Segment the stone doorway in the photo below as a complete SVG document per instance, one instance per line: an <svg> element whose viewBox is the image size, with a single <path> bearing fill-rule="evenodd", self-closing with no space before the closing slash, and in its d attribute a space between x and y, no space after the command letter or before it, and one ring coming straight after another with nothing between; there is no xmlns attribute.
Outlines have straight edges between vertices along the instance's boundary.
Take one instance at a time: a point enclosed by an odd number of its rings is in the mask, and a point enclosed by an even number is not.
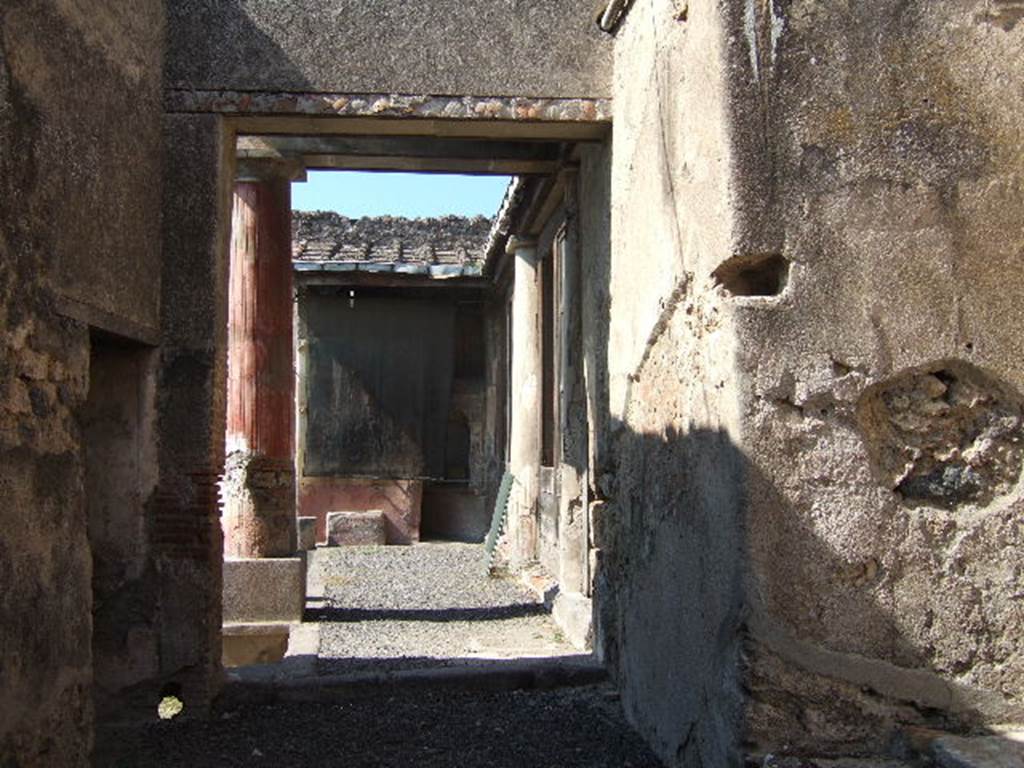
<svg viewBox="0 0 1024 768"><path fill-rule="evenodd" d="M333 582L353 568L378 569L385 584L391 569L413 561L427 574L449 572L448 587L489 594L481 548L465 545L484 538L501 474L516 463L509 453L509 433L524 428L515 414L512 374L535 375L546 383L533 440L548 453L516 471L531 473L566 457L552 445L563 433L555 390L555 334L561 351L572 341L555 319L556 273L562 281L564 264L552 262L566 250L566 222L576 189L572 143L548 141L257 135L238 136L229 318L226 499L268 497L268 489L232 481L235 448L291 428L277 404L275 415L240 417L238 408L274 403L286 391L269 369L236 373L233 366L257 359L247 349L283 348L284 332L260 339L260 292L250 287L242 299L250 306L239 312L239 264L259 263L263 244L285 259L276 223L263 238L259 216L282 219L285 195L266 195L264 212L252 187L300 182L308 169L423 167L435 172L450 168L478 173L518 173L497 216L484 227L473 258L452 254L465 246L443 232L425 259L390 233L373 232L367 243L339 242L321 234L339 223L296 214L291 252L296 308L291 314L278 299L271 318L295 317L293 473L286 479L285 453L277 457L281 472L255 472L295 500L290 522L284 504L225 513L225 662L231 666L285 660L279 668L238 674L239 682L269 675L271 679L360 663L387 669L390 657L365 656L351 648L339 655L338 625L353 631L354 622L330 620L359 608L359 591L331 592ZM546 508L534 498L510 525L508 559L517 576L528 571L534 592L509 582L503 603L481 604L479 593L465 607L436 589L436 602L376 605L371 612L431 614L418 624L403 624L405 656L415 658L417 626L459 624L465 610L470 621L521 620L506 630L445 633L443 656L424 651L427 667L483 658L576 657L590 665L590 607L580 575L587 558L577 529L572 553L560 552L557 529L547 551L556 553L540 566L538 543L518 531L540 529L540 523L520 524L519 518L561 514L556 485L547 483ZM427 392L418 412L439 417L440 448L429 451L429 426L395 415L424 395L422 387L389 394L389 382L423 381L431 367L402 372L387 369L393 362L407 367L438 335L389 351L392 341L431 326L422 319L395 324L412 305L425 306L437 296L451 297L454 343L441 344L454 357L444 364L442 397ZM540 240L551 254L537 273L545 298L543 357L509 366L512 329L507 316L512 295L523 288L506 244L514 229ZM425 515L431 538L462 540L465 544L413 547L409 556L374 549L353 566L348 552L319 551L324 545L416 544ZM549 619L563 560L572 561L575 630L567 637ZM237 548L233 531L280 528L284 535L294 525L293 553ZM387 633L391 628L374 615L356 633ZM254 605L253 594L276 606L270 613ZM369 580L364 597L372 600L377 581ZM424 358L433 367L442 356L436 350ZM253 285L265 278L249 265ZM241 349L235 326L245 322ZM307 599L301 623L299 595Z"/></svg>

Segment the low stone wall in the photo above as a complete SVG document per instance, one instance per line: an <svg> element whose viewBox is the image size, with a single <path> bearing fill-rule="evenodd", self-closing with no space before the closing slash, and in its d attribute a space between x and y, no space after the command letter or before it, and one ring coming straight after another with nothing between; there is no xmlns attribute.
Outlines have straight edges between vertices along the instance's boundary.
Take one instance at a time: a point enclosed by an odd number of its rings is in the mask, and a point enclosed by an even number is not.
<svg viewBox="0 0 1024 768"><path fill-rule="evenodd" d="M298 515L317 517L317 543L327 543L327 516L330 512L343 511L366 511L379 510L383 512L386 520L387 544L411 544L419 541L423 485L421 481L411 480L388 480L300 477L299 482Z"/></svg>

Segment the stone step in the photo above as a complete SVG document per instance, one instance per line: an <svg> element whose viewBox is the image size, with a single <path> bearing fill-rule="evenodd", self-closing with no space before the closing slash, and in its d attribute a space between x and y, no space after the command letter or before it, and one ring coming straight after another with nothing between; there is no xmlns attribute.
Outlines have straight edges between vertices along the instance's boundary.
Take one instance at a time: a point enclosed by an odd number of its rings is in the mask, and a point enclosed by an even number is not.
<svg viewBox="0 0 1024 768"><path fill-rule="evenodd" d="M303 677L297 678L274 674L274 665L231 670L222 693L222 700L232 705L247 703L267 704L282 701L326 702L379 692L383 688L400 693L411 690L428 689L494 691L544 689L584 686L606 681L606 669L590 655L584 658L487 660L451 666Z"/></svg>

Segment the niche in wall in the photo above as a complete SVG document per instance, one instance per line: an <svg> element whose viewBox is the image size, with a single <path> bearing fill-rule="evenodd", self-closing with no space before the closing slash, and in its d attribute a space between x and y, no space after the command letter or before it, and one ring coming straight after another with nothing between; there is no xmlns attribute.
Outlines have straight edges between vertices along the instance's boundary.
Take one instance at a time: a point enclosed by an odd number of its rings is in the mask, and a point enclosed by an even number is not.
<svg viewBox="0 0 1024 768"><path fill-rule="evenodd" d="M94 695L98 718L103 719L126 705L122 691L158 675L158 639L154 627L156 596L150 570L148 523L145 506L157 480L154 433L155 411L155 351L150 347L94 331L90 338L89 392L80 414L84 454L88 536L93 562L93 641Z"/></svg>

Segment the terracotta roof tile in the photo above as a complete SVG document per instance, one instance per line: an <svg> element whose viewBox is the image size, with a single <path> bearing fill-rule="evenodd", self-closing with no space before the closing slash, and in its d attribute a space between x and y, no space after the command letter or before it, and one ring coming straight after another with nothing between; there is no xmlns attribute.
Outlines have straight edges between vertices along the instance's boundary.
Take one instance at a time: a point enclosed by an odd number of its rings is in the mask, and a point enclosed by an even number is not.
<svg viewBox="0 0 1024 768"><path fill-rule="evenodd" d="M492 221L481 216L471 218L455 216L420 219L412 219L386 216L352 219L333 212L293 212L293 258L299 262L358 261L380 263L400 263L432 265L459 265L474 271L482 265Z"/></svg>

